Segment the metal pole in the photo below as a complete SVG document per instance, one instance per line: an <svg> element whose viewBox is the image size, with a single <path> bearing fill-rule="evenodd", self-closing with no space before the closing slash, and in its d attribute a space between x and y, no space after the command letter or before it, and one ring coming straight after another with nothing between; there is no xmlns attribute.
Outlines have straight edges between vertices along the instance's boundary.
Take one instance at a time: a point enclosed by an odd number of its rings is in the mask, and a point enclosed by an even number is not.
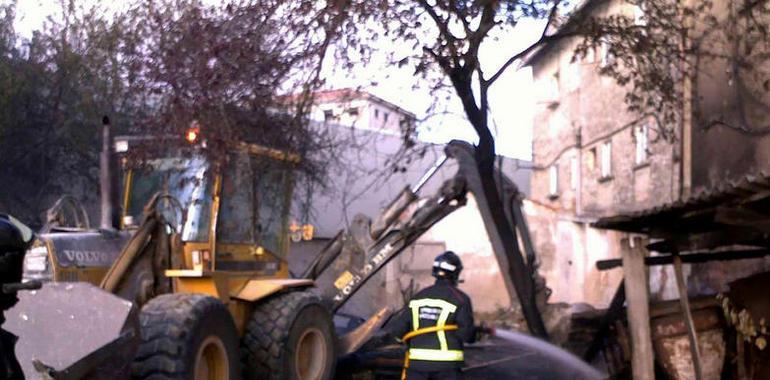
<svg viewBox="0 0 770 380"><path fill-rule="evenodd" d="M110 149L111 145L110 126L110 121L108 117L104 115L102 122L103 122L102 131L102 147L100 155L100 178L101 214L100 229L107 230L113 229L113 221L112 188L110 170Z"/></svg>
<svg viewBox="0 0 770 380"><path fill-rule="evenodd" d="M412 193L417 194L420 190L427 182L443 165L447 160L447 156L444 154L442 154L432 167L429 169L411 189Z"/></svg>

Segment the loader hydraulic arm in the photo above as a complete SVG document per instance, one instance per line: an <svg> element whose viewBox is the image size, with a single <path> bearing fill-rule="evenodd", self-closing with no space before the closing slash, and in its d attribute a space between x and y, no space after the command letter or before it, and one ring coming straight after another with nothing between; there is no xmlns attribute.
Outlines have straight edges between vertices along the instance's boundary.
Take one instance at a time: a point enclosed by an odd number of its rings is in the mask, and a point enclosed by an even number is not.
<svg viewBox="0 0 770 380"><path fill-rule="evenodd" d="M489 202L484 193L472 146L464 142L452 141L445 147L446 156L439 160L414 187L404 189L374 222L362 215L356 215L348 231L341 231L317 256L302 276L316 281L324 298L335 312L341 307L375 274L390 261L410 246L431 227L445 217L466 204L466 196L469 191L473 194L479 208L509 294L517 296L532 333L547 340L547 335L535 301L535 255L525 221L520 208L521 203L520 194L516 186L500 172L494 174L505 209L506 226L494 220ZM454 177L444 182L437 194L420 200L417 194L422 186L449 157L457 161L458 170ZM520 235L526 255L526 263L518 245L517 231ZM510 247L511 235L516 243L514 247Z"/></svg>

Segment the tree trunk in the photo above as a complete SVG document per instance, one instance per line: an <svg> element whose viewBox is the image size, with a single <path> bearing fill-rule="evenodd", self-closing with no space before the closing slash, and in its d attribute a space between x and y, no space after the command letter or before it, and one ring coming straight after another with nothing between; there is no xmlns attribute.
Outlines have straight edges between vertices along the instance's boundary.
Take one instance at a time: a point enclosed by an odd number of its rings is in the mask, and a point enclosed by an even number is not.
<svg viewBox="0 0 770 380"><path fill-rule="evenodd" d="M505 214L505 205L501 197L495 178L495 160L496 156L494 139L488 126L488 106L487 95L488 85L483 80L482 75L479 88L481 104L477 105L472 86L472 71L465 67L452 70L449 74L453 86L463 105L464 110L471 124L479 137L479 143L476 147L475 153L484 194L488 201L489 211L496 226L502 231L507 231L511 233L501 235L500 239L509 262L508 268L500 268L508 271L511 278L525 319L531 334L548 341L548 334L536 304L534 279L525 262L519 247L515 229Z"/></svg>
<svg viewBox="0 0 770 380"><path fill-rule="evenodd" d="M502 234L501 239L504 249L509 259L509 268L500 268L509 271L510 277L513 281L517 297L521 306L524 317L527 322L529 330L532 334L548 341L548 334L536 303L534 279L529 271L521 253L515 231L504 212L505 207L498 190L497 184L494 179L494 159L478 160L481 181L484 192L489 204L489 210L495 224L499 226L501 230L512 232L508 234ZM477 153L481 151L477 147Z"/></svg>

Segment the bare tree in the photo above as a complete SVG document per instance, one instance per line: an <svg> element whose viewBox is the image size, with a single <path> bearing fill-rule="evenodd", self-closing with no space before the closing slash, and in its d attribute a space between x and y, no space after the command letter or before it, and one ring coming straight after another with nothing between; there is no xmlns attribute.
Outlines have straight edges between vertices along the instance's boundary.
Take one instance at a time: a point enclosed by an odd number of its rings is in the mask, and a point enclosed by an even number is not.
<svg viewBox="0 0 770 380"><path fill-rule="evenodd" d="M348 19L334 3L324 4L312 1L234 0L217 6L194 0L157 0L132 2L124 12L110 12L101 6L86 7L82 1L62 1L60 15L52 17L28 40L18 37L13 29L14 5L0 7L0 50L0 80L4 84L0 94L0 140L3 164L0 175L20 191L6 190L0 200L0 207L31 220L51 203L50 195L70 189L78 199L95 193L97 173L98 127L102 115L110 115L117 133L180 134L194 122L200 125L205 138L221 141L248 140L295 152L305 159L299 169L303 179L318 182L324 178L326 161L314 159L310 152L327 150L331 146L323 131L309 127L307 116L314 90L322 83L319 75L328 46L335 42ZM287 93L300 93L288 103L278 96ZM79 186L67 185L75 180L83 182Z"/></svg>
<svg viewBox="0 0 770 380"><path fill-rule="evenodd" d="M606 49L614 59L602 66L601 73L613 78L619 86L628 88L625 101L628 109L640 118L656 118L659 136L670 141L677 139L679 126L695 100L691 88L703 80L703 68L718 62L730 71L730 79L739 82L737 93L738 102L757 104L770 89L769 81L765 75L768 48L767 29L768 3L761 1L725 1L607 0L576 2L553 0L378 0L345 2L353 15L363 20L356 30L376 41L386 40L396 47L391 60L395 66L412 68L416 77L431 82L434 96L439 90L449 88L460 102L470 125L478 136L476 154L487 198L491 200L495 224L511 226L503 213L498 190L493 178L496 149L490 125L489 89L509 70L517 68L520 61L544 45L568 40L577 43L573 59L579 59L591 49ZM501 66L491 67L479 58L482 47L502 34L515 32L514 27L526 19L542 20L543 32L535 42L523 49L512 51ZM705 125L722 125L752 133L770 133L766 127L757 124L758 112L740 111L735 116L712 115ZM524 313L536 313L526 298L531 297L533 285L529 274L519 270L515 277L522 279L517 294L524 305ZM620 4L641 11L596 15L590 13L591 5L599 2ZM381 45L370 45L354 40L345 47L363 62ZM504 236L506 249L517 252L516 236ZM542 330L537 326L529 326L533 331ZM520 261L514 268L525 268Z"/></svg>
<svg viewBox="0 0 770 380"><path fill-rule="evenodd" d="M496 151L494 138L490 126L489 90L504 73L541 44L574 34L558 30L554 33L547 27L536 43L520 51L512 51L509 57L501 66L491 69L480 61L479 53L484 43L494 38L497 33L509 32L523 19L531 18L555 21L566 8L564 2L558 0L528 1L493 1L420 0L412 1L381 0L349 3L350 10L369 21L362 28L372 37L390 39L396 46L412 46L411 52L403 53L401 58L394 61L400 66L413 68L415 74L432 81L434 92L448 86L460 101L468 121L478 136L476 156L486 198L489 199L494 222L509 231L515 230L506 217L498 186L494 179ZM534 294L535 285L520 253L515 234L502 236L505 251L517 253L512 257L512 277L516 283L517 295L529 320L539 320ZM540 323L529 328L535 335L547 336L544 326ZM358 49L363 57L372 51L364 47Z"/></svg>

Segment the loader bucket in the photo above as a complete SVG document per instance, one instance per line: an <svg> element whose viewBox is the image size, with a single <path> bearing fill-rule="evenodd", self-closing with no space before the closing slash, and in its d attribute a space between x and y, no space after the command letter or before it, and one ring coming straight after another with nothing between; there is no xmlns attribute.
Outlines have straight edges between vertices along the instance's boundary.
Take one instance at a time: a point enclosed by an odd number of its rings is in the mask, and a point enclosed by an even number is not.
<svg viewBox="0 0 770 380"><path fill-rule="evenodd" d="M27 379L87 379L92 378L127 379L130 374L130 364L138 344L139 333L138 314L133 304L87 283L46 283L40 290L19 292L19 302L6 313L6 322L3 327L19 337L16 347L16 354Z"/></svg>

